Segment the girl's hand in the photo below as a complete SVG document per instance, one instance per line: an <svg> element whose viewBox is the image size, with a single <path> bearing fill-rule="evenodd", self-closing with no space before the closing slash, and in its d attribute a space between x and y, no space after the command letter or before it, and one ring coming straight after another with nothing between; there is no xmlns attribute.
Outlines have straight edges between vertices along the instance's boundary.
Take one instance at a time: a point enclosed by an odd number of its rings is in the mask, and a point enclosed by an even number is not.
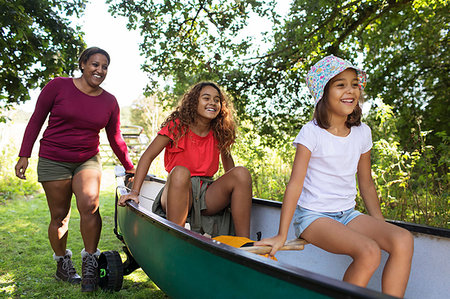
<svg viewBox="0 0 450 299"><path fill-rule="evenodd" d="M139 204L139 197L138 199L139 193L134 190L133 190L129 193L121 196L118 202L118 205L121 206L126 206L126 201L131 200L132 200Z"/></svg>
<svg viewBox="0 0 450 299"><path fill-rule="evenodd" d="M16 175L18 178L26 180L26 178L25 173L28 166L28 158L26 157L20 157L18 161L15 166L15 171Z"/></svg>
<svg viewBox="0 0 450 299"><path fill-rule="evenodd" d="M260 241L255 242L254 245L257 246L271 246L272 248L271 252L269 254L270 256L274 256L279 249L284 245L286 241L286 237L284 237L280 235L277 235L271 238L267 238Z"/></svg>

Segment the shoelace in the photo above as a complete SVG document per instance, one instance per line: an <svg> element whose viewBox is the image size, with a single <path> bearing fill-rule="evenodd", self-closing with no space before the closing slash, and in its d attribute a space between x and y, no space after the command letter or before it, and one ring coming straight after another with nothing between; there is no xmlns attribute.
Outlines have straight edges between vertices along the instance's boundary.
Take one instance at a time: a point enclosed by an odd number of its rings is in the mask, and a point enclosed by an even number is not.
<svg viewBox="0 0 450 299"><path fill-rule="evenodd" d="M98 263L97 260L94 255L90 255L90 254L85 257L85 262L84 273L86 277L90 276L95 277L95 272L98 267Z"/></svg>
<svg viewBox="0 0 450 299"><path fill-rule="evenodd" d="M74 267L71 259L69 258L71 257L64 257L63 260L62 264L62 268L63 270L68 272L69 275L72 275L76 273L76 271Z"/></svg>

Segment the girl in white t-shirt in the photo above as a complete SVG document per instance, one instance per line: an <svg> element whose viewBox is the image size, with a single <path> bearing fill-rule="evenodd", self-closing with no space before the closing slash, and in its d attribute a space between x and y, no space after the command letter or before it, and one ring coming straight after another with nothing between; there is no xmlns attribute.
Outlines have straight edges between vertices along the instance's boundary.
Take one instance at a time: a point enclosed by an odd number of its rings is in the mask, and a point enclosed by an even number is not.
<svg viewBox="0 0 450 299"><path fill-rule="evenodd" d="M331 55L324 58L314 65L308 73L307 84L315 100L316 105L313 120L306 124L295 139L293 144L297 148L291 176L284 195L278 235L255 243L255 245L271 245L272 249L270 255L274 255L285 243L290 223L294 217L295 234L312 244L332 253L349 255L353 260L344 274L343 280L359 286L365 287L380 263L382 249L389 253L389 257L384 268L382 280L382 289L384 293L400 297L404 295L409 277L414 243L412 235L406 230L386 222L381 212L376 190L371 175L370 152L372 145L370 128L361 122L361 109L358 102L366 82L366 76L364 72L343 59ZM355 174L357 174L359 190L369 215L363 214L355 210L356 184Z"/></svg>

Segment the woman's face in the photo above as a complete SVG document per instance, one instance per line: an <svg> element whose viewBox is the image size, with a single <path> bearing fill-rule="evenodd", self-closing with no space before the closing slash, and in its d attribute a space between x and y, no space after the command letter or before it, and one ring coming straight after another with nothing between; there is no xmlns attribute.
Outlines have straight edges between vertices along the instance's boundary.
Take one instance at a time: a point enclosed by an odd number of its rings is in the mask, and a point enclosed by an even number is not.
<svg viewBox="0 0 450 299"><path fill-rule="evenodd" d="M91 87L97 87L103 82L106 77L108 69L108 61L106 56L102 54L98 53L97 54L91 55L88 60L84 63L82 63L83 74L82 75Z"/></svg>
<svg viewBox="0 0 450 299"><path fill-rule="evenodd" d="M219 93L214 87L210 86L206 86L201 89L198 101L197 113L199 117L207 119L211 121L217 117L221 109L221 103Z"/></svg>

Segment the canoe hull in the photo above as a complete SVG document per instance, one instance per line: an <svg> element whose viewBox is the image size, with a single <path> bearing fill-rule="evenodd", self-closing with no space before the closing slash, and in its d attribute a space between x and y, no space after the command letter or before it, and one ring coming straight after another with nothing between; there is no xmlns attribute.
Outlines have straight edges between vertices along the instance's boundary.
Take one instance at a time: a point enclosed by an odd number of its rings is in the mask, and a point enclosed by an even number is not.
<svg viewBox="0 0 450 299"><path fill-rule="evenodd" d="M312 245L307 245L303 251L283 252L277 253L277 262L221 243L179 226L150 212L152 201L141 197L139 206L133 202L128 202L126 207L118 207L116 213L119 234L134 258L150 278L171 298L272 298L282 296L286 298L329 298L389 298L379 291L381 271L377 271L368 288L362 288L340 281L343 273L351 261L348 257L330 254ZM275 202L255 199L252 210L251 233L252 238L256 239L256 233L262 232L264 238L275 234L278 227L280 204ZM430 236L416 233L415 268L422 264L424 251L416 247L435 246L434 251L446 260L442 264L430 263L431 267L440 267L439 275L447 275L450 268L449 261L450 243L448 237ZM441 298L448 294L450 290L442 278L437 282L422 278L423 274L412 273L414 286L409 285L406 296L410 298ZM162 186L163 181L148 176L140 192L148 198L154 198ZM127 191L122 188L118 188L118 195ZM294 238L291 230L288 239ZM437 241L438 245L429 245ZM119 187L122 181L118 178ZM427 237L431 242L426 241Z"/></svg>
<svg viewBox="0 0 450 299"><path fill-rule="evenodd" d="M276 296L286 296L286 298L292 298L300 295L309 298L327 298L327 297L303 287L291 284L246 266L245 260L240 264L219 253L208 250L208 246L199 246L198 242L189 242L189 238L185 238L177 232L171 231L155 222L150 225L147 218L137 217L133 210L119 211L119 218L127 246L146 274L171 298L247 298L255 296L255 298L266 298ZM260 288L258 283L252 284L252 282L264 281L265 288Z"/></svg>

